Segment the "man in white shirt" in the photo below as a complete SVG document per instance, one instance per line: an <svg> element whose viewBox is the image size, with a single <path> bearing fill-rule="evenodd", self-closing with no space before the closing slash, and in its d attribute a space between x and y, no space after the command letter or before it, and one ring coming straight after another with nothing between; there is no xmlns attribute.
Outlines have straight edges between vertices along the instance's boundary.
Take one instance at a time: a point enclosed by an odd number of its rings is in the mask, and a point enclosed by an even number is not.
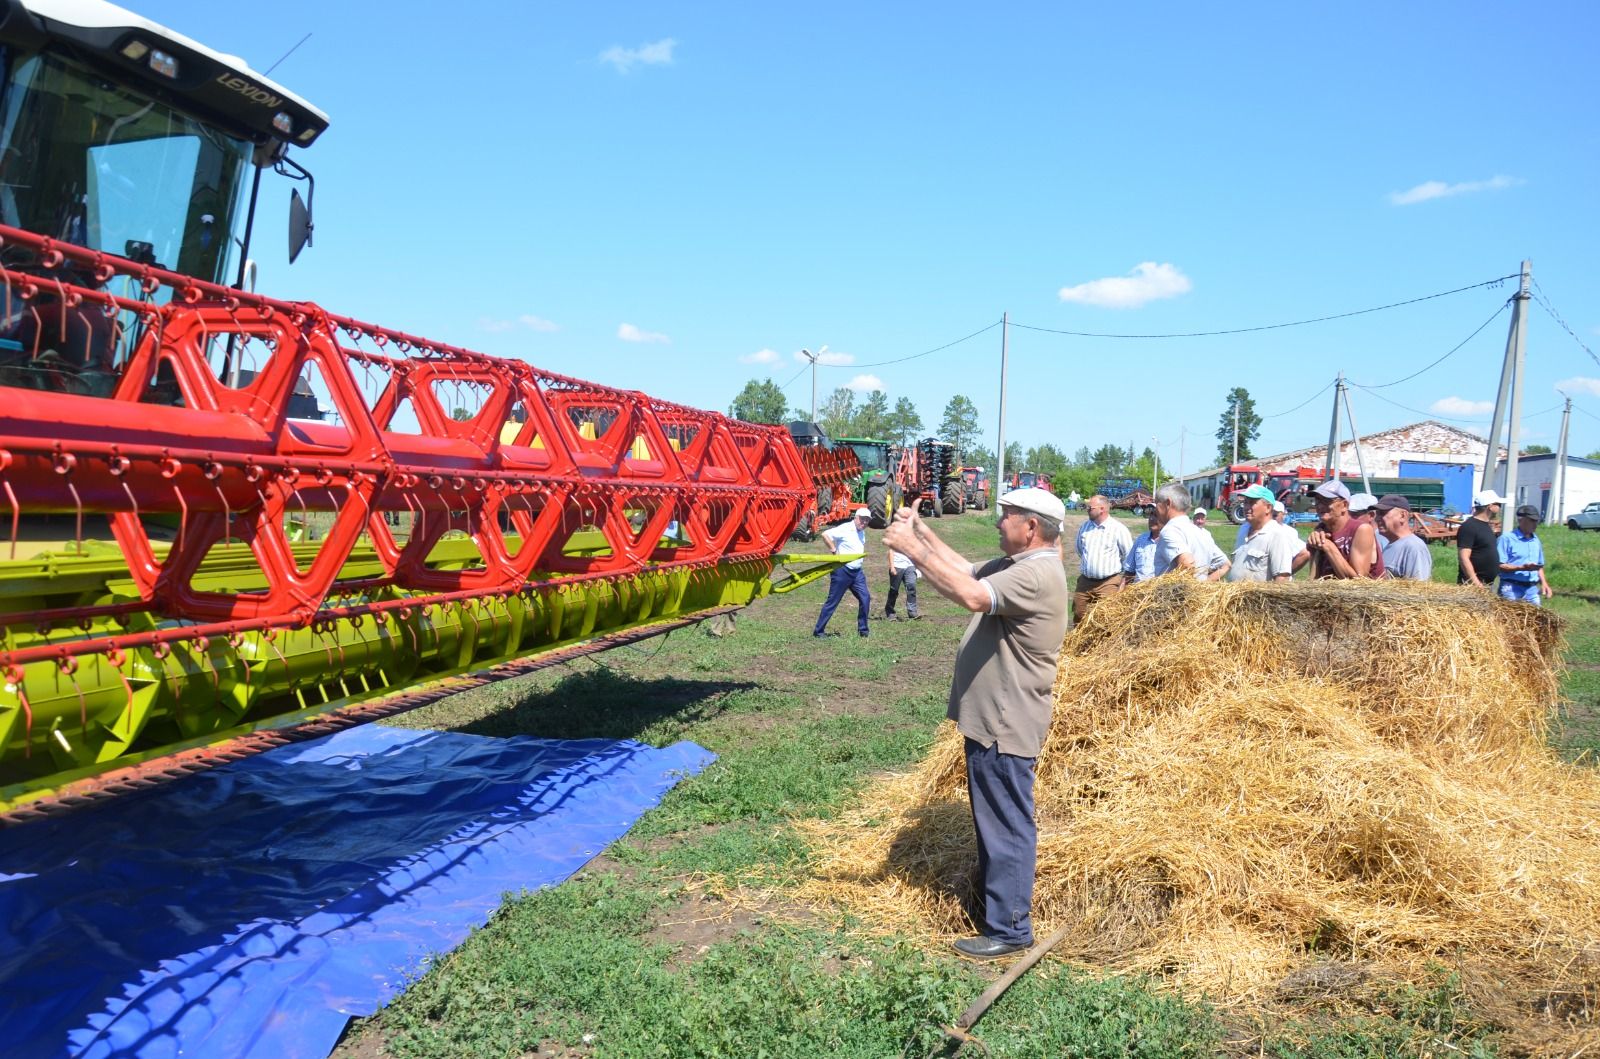
<svg viewBox="0 0 1600 1059"><path fill-rule="evenodd" d="M1275 522L1273 507L1274 497L1269 488L1258 484L1251 486L1241 493L1248 503L1245 524L1241 526L1228 577L1229 581L1286 581L1292 578L1294 560L1302 549L1298 534Z"/></svg>
<svg viewBox="0 0 1600 1059"><path fill-rule="evenodd" d="M915 565L906 554L890 548L888 554L890 580L886 603L885 618L891 621L902 621L895 611L898 594L903 586L906 594L907 620L916 621L921 620L917 599L917 585L919 574Z"/></svg>
<svg viewBox="0 0 1600 1059"><path fill-rule="evenodd" d="M1188 516L1191 500L1187 488L1176 482L1170 482L1158 488L1154 495L1157 510L1164 524L1158 539L1154 573L1159 576L1176 568L1188 571L1199 580L1221 581L1231 565L1208 531L1195 526Z"/></svg>
<svg viewBox="0 0 1600 1059"><path fill-rule="evenodd" d="M1089 497L1086 503L1088 518L1080 527L1076 536L1076 548L1080 569L1073 595L1073 622L1083 621L1098 600L1118 592L1125 584L1124 566L1133 544L1131 533L1121 522L1110 517L1110 504L1105 496L1097 494Z"/></svg>
<svg viewBox="0 0 1600 1059"><path fill-rule="evenodd" d="M869 637L870 592L863 567L866 541L866 529L871 517L870 509L863 507L857 509L852 520L823 532L822 539L832 554L856 557L852 561L836 567L830 576L829 594L816 623L813 634L817 638L827 636L827 625L847 590L854 595L858 603L858 634L862 637Z"/></svg>

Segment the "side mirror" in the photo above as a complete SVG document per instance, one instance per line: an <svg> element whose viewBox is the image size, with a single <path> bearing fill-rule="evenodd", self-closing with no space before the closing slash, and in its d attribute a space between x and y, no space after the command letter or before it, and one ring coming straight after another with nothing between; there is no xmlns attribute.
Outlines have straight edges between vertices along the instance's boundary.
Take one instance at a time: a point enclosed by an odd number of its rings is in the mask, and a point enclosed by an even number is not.
<svg viewBox="0 0 1600 1059"><path fill-rule="evenodd" d="M289 263L293 263L303 248L312 242L313 225L310 208L302 200L297 190L292 190L289 217Z"/></svg>

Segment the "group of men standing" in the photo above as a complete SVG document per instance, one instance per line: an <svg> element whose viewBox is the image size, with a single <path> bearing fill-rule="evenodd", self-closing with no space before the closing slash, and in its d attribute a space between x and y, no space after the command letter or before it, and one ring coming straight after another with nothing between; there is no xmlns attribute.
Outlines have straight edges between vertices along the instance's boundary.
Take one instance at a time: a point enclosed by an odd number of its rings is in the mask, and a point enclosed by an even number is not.
<svg viewBox="0 0 1600 1059"><path fill-rule="evenodd" d="M1285 507L1265 485L1252 485L1241 493L1248 503L1231 555L1222 553L1209 532L1189 517L1190 497L1186 487L1172 482L1157 489L1147 531L1136 537L1120 522L1110 517L1110 504L1104 496L1091 496L1086 503L1088 518L1079 529L1075 541L1080 570L1073 596L1075 621L1084 619L1098 601L1129 584L1159 576L1175 568L1191 571L1201 580L1284 581L1309 564L1312 578L1385 578L1424 581L1432 579L1432 558L1426 541L1414 531L1412 506L1404 495L1352 494L1344 483L1331 479L1310 492L1319 522L1304 540L1287 522ZM1497 535L1490 523L1505 501L1491 490L1474 497L1474 513L1459 530L1460 583L1492 587L1497 579L1502 597L1536 604L1553 593L1544 575L1542 545L1535 534L1540 512L1529 504L1518 508L1516 529Z"/></svg>

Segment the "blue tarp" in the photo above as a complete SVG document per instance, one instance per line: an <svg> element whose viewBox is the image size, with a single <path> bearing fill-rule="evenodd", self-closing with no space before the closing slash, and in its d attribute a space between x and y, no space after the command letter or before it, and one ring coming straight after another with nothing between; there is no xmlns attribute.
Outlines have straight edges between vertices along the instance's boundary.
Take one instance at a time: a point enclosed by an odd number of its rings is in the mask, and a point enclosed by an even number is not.
<svg viewBox="0 0 1600 1059"><path fill-rule="evenodd" d="M703 769L715 756L690 742L659 749L630 741L507 739L365 726L277 750L65 817L0 831L0 1052L9 1057L325 1057L351 1017L374 1013L431 954L450 950L499 905L503 893L558 884L621 835L680 778Z"/></svg>

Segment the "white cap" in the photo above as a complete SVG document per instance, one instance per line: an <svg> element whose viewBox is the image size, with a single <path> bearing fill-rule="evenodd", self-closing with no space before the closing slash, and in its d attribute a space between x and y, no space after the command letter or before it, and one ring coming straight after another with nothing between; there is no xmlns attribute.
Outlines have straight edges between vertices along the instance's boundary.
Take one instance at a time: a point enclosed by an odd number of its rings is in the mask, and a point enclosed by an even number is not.
<svg viewBox="0 0 1600 1059"><path fill-rule="evenodd" d="M1059 531L1065 517L1065 505L1061 499L1049 491L1034 486L1010 491L1000 496L997 502L999 506L1012 508L1034 514L1053 521Z"/></svg>
<svg viewBox="0 0 1600 1059"><path fill-rule="evenodd" d="M866 507L859 507L854 513L854 517L870 519L872 516L870 509Z"/></svg>
<svg viewBox="0 0 1600 1059"><path fill-rule="evenodd" d="M1280 500L1275 500L1272 505L1272 507L1275 513L1282 513L1287 514L1285 504Z"/></svg>
<svg viewBox="0 0 1600 1059"><path fill-rule="evenodd" d="M1350 512L1361 512L1369 510L1377 505L1377 497L1367 492L1359 492L1352 494L1348 502Z"/></svg>
<svg viewBox="0 0 1600 1059"><path fill-rule="evenodd" d="M1493 504L1504 504L1506 500L1492 489L1483 489L1474 494L1472 501L1474 507L1483 507Z"/></svg>

